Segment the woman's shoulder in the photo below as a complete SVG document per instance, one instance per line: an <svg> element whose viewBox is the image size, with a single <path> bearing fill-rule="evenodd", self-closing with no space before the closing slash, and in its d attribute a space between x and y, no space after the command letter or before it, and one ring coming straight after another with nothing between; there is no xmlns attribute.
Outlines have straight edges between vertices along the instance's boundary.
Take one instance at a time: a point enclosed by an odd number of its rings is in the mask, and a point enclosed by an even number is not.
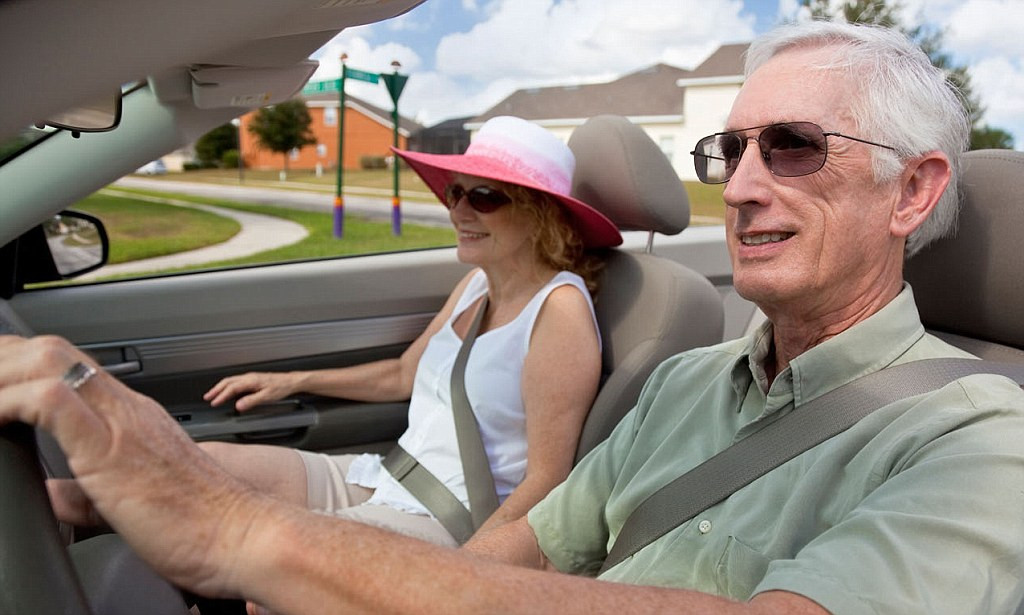
<svg viewBox="0 0 1024 615"><path fill-rule="evenodd" d="M587 289L586 284L582 277L575 273L570 271L563 270L556 273L541 291L544 294L549 294L560 287L571 286L576 288L585 296L589 298L589 292Z"/></svg>

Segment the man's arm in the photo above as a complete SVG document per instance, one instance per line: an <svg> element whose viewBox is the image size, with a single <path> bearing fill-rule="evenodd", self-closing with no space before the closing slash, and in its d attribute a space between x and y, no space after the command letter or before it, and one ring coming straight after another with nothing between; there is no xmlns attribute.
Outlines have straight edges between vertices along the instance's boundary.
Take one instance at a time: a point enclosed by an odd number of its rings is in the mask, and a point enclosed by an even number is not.
<svg viewBox="0 0 1024 615"><path fill-rule="evenodd" d="M692 591L627 585L513 566L460 551L445 549L356 523L341 521L295 509L286 512L280 509L264 518L265 529L254 528L254 535L262 538L246 545L243 560L250 564L237 581L258 593L246 596L280 614L321 613L326 605L341 612L448 614L452 612L525 613L549 612L597 614L604 613L687 613L823 615L827 612L806 598L785 592L765 592L746 604ZM497 552L490 554L504 559L508 554ZM506 526L493 532L516 531Z"/></svg>
<svg viewBox="0 0 1024 615"><path fill-rule="evenodd" d="M623 585L530 569L435 546L361 524L317 514L258 493L225 472L190 440L163 408L102 372L75 389L61 378L74 363L92 361L63 339L0 336L0 424L19 420L42 427L57 438L83 490L100 514L161 574L178 585L205 595L245 597L284 615L330 611L417 613L484 612L534 613L555 611L595 613L648 612L824 613L813 602L793 594L767 591L746 605L695 592ZM530 545L510 533L505 547L495 536L489 557L530 560ZM508 532L524 532L529 528L517 523Z"/></svg>
<svg viewBox="0 0 1024 615"><path fill-rule="evenodd" d="M556 570L540 548L535 535L525 516L517 520L490 530L485 530L477 533L462 548L463 552L480 556L494 561L530 569L552 571Z"/></svg>

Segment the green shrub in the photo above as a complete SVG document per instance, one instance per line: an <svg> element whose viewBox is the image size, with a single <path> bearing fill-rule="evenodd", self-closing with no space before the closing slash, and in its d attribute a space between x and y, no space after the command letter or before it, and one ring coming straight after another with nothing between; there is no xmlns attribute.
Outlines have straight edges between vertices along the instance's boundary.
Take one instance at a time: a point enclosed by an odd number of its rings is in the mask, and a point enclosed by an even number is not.
<svg viewBox="0 0 1024 615"><path fill-rule="evenodd" d="M360 165L362 169L383 169L387 168L386 158L383 156L365 155L360 158Z"/></svg>
<svg viewBox="0 0 1024 615"><path fill-rule="evenodd" d="M220 164L221 168L227 168L229 169L238 167L240 162L239 151L236 149L229 149L224 152L221 158Z"/></svg>

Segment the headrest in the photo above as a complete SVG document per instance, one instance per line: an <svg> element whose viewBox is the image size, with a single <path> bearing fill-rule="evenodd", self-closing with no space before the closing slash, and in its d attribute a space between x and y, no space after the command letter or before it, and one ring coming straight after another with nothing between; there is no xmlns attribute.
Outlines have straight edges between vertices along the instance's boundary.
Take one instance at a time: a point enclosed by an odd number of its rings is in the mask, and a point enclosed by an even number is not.
<svg viewBox="0 0 1024 615"><path fill-rule="evenodd" d="M927 328L1024 349L1024 252L1021 247L1021 239L1024 234L1024 152L1005 150L977 150L965 154L962 181L965 196L956 236L939 240L923 249L908 261L904 278L912 285L923 323Z"/></svg>
<svg viewBox="0 0 1024 615"><path fill-rule="evenodd" d="M601 212L622 230L654 231L667 235L679 234L688 225L690 217L688 198L682 183L667 157L643 129L621 116L601 115L592 118L574 130L568 143L576 159L576 167L571 194Z"/></svg>

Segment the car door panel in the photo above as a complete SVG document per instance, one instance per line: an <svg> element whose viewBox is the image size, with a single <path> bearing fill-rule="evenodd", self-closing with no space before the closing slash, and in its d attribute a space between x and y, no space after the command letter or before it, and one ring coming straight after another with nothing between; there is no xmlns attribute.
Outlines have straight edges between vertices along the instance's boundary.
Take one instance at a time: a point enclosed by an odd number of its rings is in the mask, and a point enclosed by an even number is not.
<svg viewBox="0 0 1024 615"><path fill-rule="evenodd" d="M317 451L384 450L405 427L407 403L372 404L301 395L291 407L239 416L230 408L211 409L202 399L202 393L224 376L252 370L280 371L336 367L397 356L421 333L468 267L457 261L451 248L185 274L29 291L11 298L10 306L34 332L62 335L88 352L130 387L161 402L195 438L285 444Z"/></svg>

